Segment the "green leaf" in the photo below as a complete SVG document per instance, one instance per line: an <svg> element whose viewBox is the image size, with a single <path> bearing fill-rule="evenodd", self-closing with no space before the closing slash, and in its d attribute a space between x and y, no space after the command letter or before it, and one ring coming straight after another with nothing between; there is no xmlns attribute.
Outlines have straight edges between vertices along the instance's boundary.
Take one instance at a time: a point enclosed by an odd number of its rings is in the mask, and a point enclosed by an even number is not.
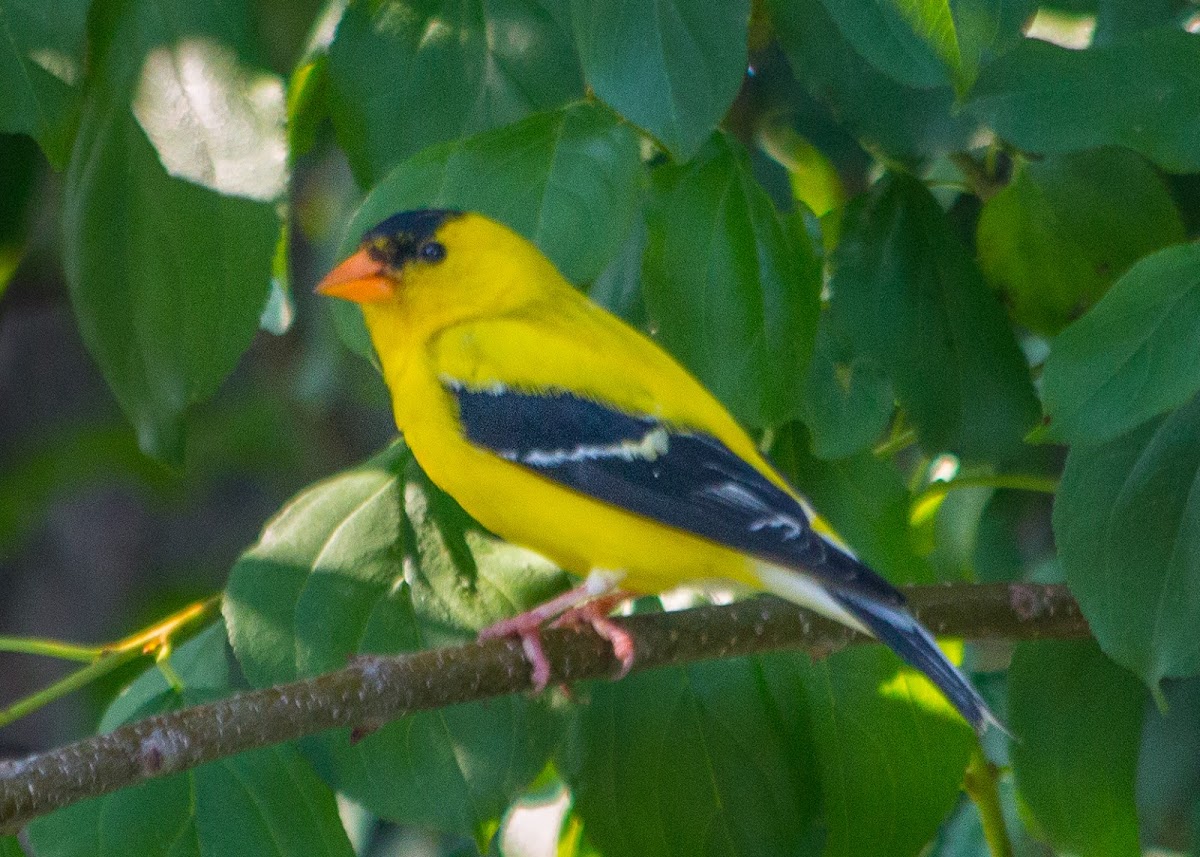
<svg viewBox="0 0 1200 857"><path fill-rule="evenodd" d="M16 836L4 836L0 838L0 857L25 857L25 853L21 846L20 842Z"/></svg>
<svg viewBox="0 0 1200 857"><path fill-rule="evenodd" d="M706 0L572 0L572 13L575 35L587 84L597 96L626 118L650 133L681 161L695 154L730 108L742 84L748 62L747 45L750 3L746 0L713 3Z"/></svg>
<svg viewBox="0 0 1200 857"><path fill-rule="evenodd" d="M877 69L846 40L820 0L767 0L766 5L781 45L800 83L827 104L868 151L880 151L891 158L913 161L967 148L979 123L976 119L955 108L955 91L948 85L926 90L905 86Z"/></svg>
<svg viewBox="0 0 1200 857"><path fill-rule="evenodd" d="M446 207L479 212L504 222L539 245L570 281L580 283L594 280L615 256L632 227L641 197L643 179L636 133L603 107L584 104L533 116L521 122L462 141L428 149L397 167L372 190L350 223L343 250L356 246L362 233L393 213L413 208Z"/></svg>
<svg viewBox="0 0 1200 857"><path fill-rule="evenodd" d="M687 166L660 166L653 174L653 193L648 212L649 238L643 266L644 294L652 332L745 424L757 427L776 426L798 415L819 312L820 271L808 238L783 222L752 173L745 151L733 140L718 133Z"/></svg>
<svg viewBox="0 0 1200 857"><path fill-rule="evenodd" d="M979 69L989 64L1024 39L1027 26L1039 7L1037 0L949 0L959 44L963 71L960 76L963 87L959 92L965 92L974 81Z"/></svg>
<svg viewBox="0 0 1200 857"><path fill-rule="evenodd" d="M895 655L879 646L842 651L804 669L804 685L812 719L828 834L823 855L830 857L870 854L917 855L957 804L963 775L976 736L927 679L909 667L900 667Z"/></svg>
<svg viewBox="0 0 1200 857"><path fill-rule="evenodd" d="M829 313L823 313L818 327L814 351L805 382L801 417L811 433L813 454L822 460L850 456L868 449L879 439L894 412L894 397L888 377L874 359L854 351L847 337L834 330Z"/></svg>
<svg viewBox="0 0 1200 857"><path fill-rule="evenodd" d="M846 202L846 190L838 170L826 155L815 145L797 132L781 118L765 121L758 128L756 142L779 164L786 170L793 199L800 203L824 224L828 215L835 214ZM834 246L837 242L826 240L826 247Z"/></svg>
<svg viewBox="0 0 1200 857"><path fill-rule="evenodd" d="M839 29L857 52L883 73L906 85L916 88L931 88L949 84L964 77L961 54L949 0L908 0L821 0Z"/></svg>
<svg viewBox="0 0 1200 857"><path fill-rule="evenodd" d="M36 139L51 163L60 170L65 164L78 114L80 95L79 80L82 76L88 0L70 0L48 4L35 0L0 0L0 89L5 95L0 101L0 131L27 134Z"/></svg>
<svg viewBox="0 0 1200 857"><path fill-rule="evenodd" d="M1018 643L1009 673L1010 726L1019 739L1012 744L1012 763L1022 803L1037 821L1041 834L1057 849L1084 857L1134 857L1141 854L1134 788L1147 692L1131 674L1106 659L1094 642L1043 641Z"/></svg>
<svg viewBox="0 0 1200 857"><path fill-rule="evenodd" d="M935 200L917 180L901 175L889 175L849 208L833 263L831 311L833 323L850 337L855 351L874 359L888 373L900 404L909 415L926 452L952 451L964 458L1000 462L1018 452L1023 437L1036 421L1037 407L1026 364L1003 312Z"/></svg>
<svg viewBox="0 0 1200 857"><path fill-rule="evenodd" d="M289 157L292 161L308 152L315 145L322 121L329 116L328 93L328 54L323 51L297 65L290 76L287 89L287 126Z"/></svg>
<svg viewBox="0 0 1200 857"><path fill-rule="evenodd" d="M955 805L974 734L930 682L883 647L873 646L839 652L802 669L804 689L812 719L828 834L825 855L917 854ZM865 454L826 463L807 454L803 434L792 427L781 433L772 457L864 560L894 582L930 582L934 576L928 562L916 553L909 525L909 496L897 470L888 462Z"/></svg>
<svg viewBox="0 0 1200 857"><path fill-rule="evenodd" d="M984 507L975 536L970 565L978 581L986 583L1020 581L1027 569L1043 559L1050 549L1049 536L1044 527L1040 527L1040 538L1034 540L1029 537L1030 521L1045 521L1049 513L1051 500L1049 495L1033 495L1028 491L1000 490L992 492ZM1057 453L1058 449L1050 447L1045 449Z"/></svg>
<svg viewBox="0 0 1200 857"><path fill-rule="evenodd" d="M977 244L981 267L992 285L1002 291L1015 321L1045 335L1053 335L1092 305L1133 262L1150 252L1184 240L1184 226L1163 180L1140 156L1123 149L1099 149L1073 155L1055 156L1036 162L1020 162L1011 183L985 203L978 225Z"/></svg>
<svg viewBox="0 0 1200 857"><path fill-rule="evenodd" d="M563 575L538 557L481 533L447 497L428 485L414 469L407 448L399 443L372 461L311 487L286 506L232 571L224 605L234 647L246 675L258 686L337 669L355 652L392 653L466 642L482 627L543 600L563 586ZM471 836L496 822L511 800L541 771L561 731L543 699L510 698L418 714L391 723L354 744L347 732L327 733L303 742L304 751L328 782L381 817Z"/></svg>
<svg viewBox="0 0 1200 857"><path fill-rule="evenodd" d="M1142 0L1136 3L1130 3L1125 0L1097 0L1095 30L1092 43L1096 47L1119 41L1129 35L1143 30L1177 24L1182 14L1179 3L1174 0Z"/></svg>
<svg viewBox="0 0 1200 857"><path fill-rule="evenodd" d="M37 190L41 164L35 143L26 136L0 134L0 297L2 297L11 278L24 255L31 211L31 202Z"/></svg>
<svg viewBox="0 0 1200 857"><path fill-rule="evenodd" d="M467 2L379 0L361 1L347 7L329 50L328 82L331 113L339 142L346 151L361 187L371 187L393 166L425 147L512 123L536 111L557 107L584 94L580 72L565 20L565 0L471 0Z"/></svg>
<svg viewBox="0 0 1200 857"><path fill-rule="evenodd" d="M168 664L185 682L187 692L194 695L207 695L216 697L227 694L234 686L227 654L227 634L224 622L218 621L172 652ZM146 710L162 704L162 700L176 693L163 673L156 665L148 668L129 685L109 706L101 719L98 732L105 733L136 719Z"/></svg>
<svg viewBox="0 0 1200 857"><path fill-rule="evenodd" d="M1195 639L1195 617L1200 614L1200 487L1200 394L1171 415L1099 446L1073 446L1068 457L1053 517L1055 535L1067 581L1104 653L1154 686L1164 677L1200 673L1200 652Z"/></svg>
<svg viewBox="0 0 1200 857"><path fill-rule="evenodd" d="M616 683L589 683L560 767L573 792L575 809L585 821L587 838L603 854L672 855L789 855L809 852L800 848L816 835L812 828L819 796L795 655L783 654L643 672Z"/></svg>
<svg viewBox="0 0 1200 857"><path fill-rule="evenodd" d="M1073 443L1101 444L1188 400L1200 387L1200 350L1196 346L1200 332L1200 245L1181 245L1160 250L1134 265L1089 312L1067 328L1055 339L1043 373L1043 393L1050 422L1041 436Z"/></svg>
<svg viewBox="0 0 1200 857"><path fill-rule="evenodd" d="M865 453L829 461L820 460L809 453L806 432L796 423L780 430L770 457L804 494L809 497L822 516L830 521L862 559L894 583L932 582L933 571L926 559L917 552L910 527L910 496L898 472L890 461Z"/></svg>
<svg viewBox="0 0 1200 857"><path fill-rule="evenodd" d="M302 55L296 63L289 77L287 88L287 130L289 157L292 162L308 152L316 142L324 120L330 118L329 89L329 47L336 34L338 24L345 13L347 3L335 0L325 4L312 26Z"/></svg>
<svg viewBox="0 0 1200 857"><path fill-rule="evenodd" d="M982 71L967 108L992 126L998 135L1023 150L1045 154L1063 153L1110 145L1124 146L1142 154L1170 172L1200 171L1200 151L1194 126L1194 105L1200 101L1200 39L1182 30L1164 27L1146 30L1114 44L1082 50L1068 49L1030 38Z"/></svg>
<svg viewBox="0 0 1200 857"><path fill-rule="evenodd" d="M248 11L237 3L217 8L178 0L161 3L139 0L115 7L98 28L95 80L84 103L78 136L67 177L64 205L64 262L73 305L85 341L136 430L143 451L179 463L183 450L183 414L189 406L213 394L252 339L266 300L279 228L275 202L284 189L283 91L277 78L249 69L246 58L254 53ZM205 99L187 96L203 80Z"/></svg>
<svg viewBox="0 0 1200 857"><path fill-rule="evenodd" d="M354 853L339 820L334 796L290 745L250 751L71 806L29 824L29 836L41 857L86 857L127 854L145 857L213 854L230 855L324 855L350 857ZM106 728L229 693L226 637L220 622L180 647L171 662L186 685L182 693L169 689L156 667L138 677L125 696L117 699L103 721Z"/></svg>
<svg viewBox="0 0 1200 857"><path fill-rule="evenodd" d="M636 216L632 230L611 262L592 282L588 290L589 298L636 327L645 327L645 309L642 285L642 262L648 237L646 224L643 216Z"/></svg>

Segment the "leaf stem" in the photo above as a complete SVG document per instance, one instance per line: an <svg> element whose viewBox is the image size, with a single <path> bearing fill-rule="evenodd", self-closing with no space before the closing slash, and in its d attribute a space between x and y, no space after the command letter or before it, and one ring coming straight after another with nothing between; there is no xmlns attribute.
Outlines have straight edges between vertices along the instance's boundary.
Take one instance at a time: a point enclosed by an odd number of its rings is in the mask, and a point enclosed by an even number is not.
<svg viewBox="0 0 1200 857"><path fill-rule="evenodd" d="M986 758L978 742L972 752L971 759L965 772L963 786L964 790L975 804L979 813L983 832L991 857L1013 857L1013 849L1005 823L999 790L999 768Z"/></svg>
<svg viewBox="0 0 1200 857"><path fill-rule="evenodd" d="M39 655L81 662L86 665L47 687L35 692L0 710L0 728L15 721L142 656L170 651L171 643L183 635L188 635L206 624L217 614L222 596L214 595L205 600L193 603L149 627L121 640L98 647L88 647L54 640L0 637L0 651ZM170 666L160 659L160 668Z"/></svg>
<svg viewBox="0 0 1200 857"><path fill-rule="evenodd" d="M900 427L899 430L894 430L887 439L878 444L872 451L877 458L888 458L916 442L916 433L914 429L907 427Z"/></svg>
<svg viewBox="0 0 1200 857"><path fill-rule="evenodd" d="M966 488L985 487L989 488L1018 490L1053 494L1057 492L1059 483L1056 478L1025 474L995 474L991 475L964 476L949 480L930 483L913 504L915 506L933 499L939 498L955 490Z"/></svg>
<svg viewBox="0 0 1200 857"><path fill-rule="evenodd" d="M103 653L103 647L88 647L52 639L46 639L0 636L0 652L36 655L84 663L92 663Z"/></svg>

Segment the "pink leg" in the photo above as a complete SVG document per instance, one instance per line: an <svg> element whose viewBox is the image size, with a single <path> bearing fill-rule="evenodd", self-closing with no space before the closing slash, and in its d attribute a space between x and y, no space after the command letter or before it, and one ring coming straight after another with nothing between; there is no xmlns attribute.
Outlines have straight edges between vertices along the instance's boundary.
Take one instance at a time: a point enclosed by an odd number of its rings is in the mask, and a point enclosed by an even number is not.
<svg viewBox="0 0 1200 857"><path fill-rule="evenodd" d="M631 596L624 593L598 594L596 581L590 580L582 585L574 588L532 609L484 628L478 635L480 641L515 636L519 638L524 652L532 667L532 683L536 691L542 691L549 683L550 665L543 648L540 636L540 629L556 617L553 628L561 624L576 625L586 622L592 626L598 634L611 643L615 654L622 664L621 676L627 673L633 661L633 643L630 635L607 618L607 613L618 603Z"/></svg>
<svg viewBox="0 0 1200 857"><path fill-rule="evenodd" d="M621 669L615 678L619 679L628 674L634 662L635 648L633 637L622 626L608 618L610 612L619 604L635 596L631 593L618 591L609 595L595 598L568 610L552 623L550 627L578 627L584 624L590 625L597 634L611 644L614 655L621 664Z"/></svg>
<svg viewBox="0 0 1200 857"><path fill-rule="evenodd" d="M538 629L551 620L595 597L595 594L586 582L565 592L531 609L508 619L502 620L481 630L478 636L479 640L487 640L522 635L531 628Z"/></svg>

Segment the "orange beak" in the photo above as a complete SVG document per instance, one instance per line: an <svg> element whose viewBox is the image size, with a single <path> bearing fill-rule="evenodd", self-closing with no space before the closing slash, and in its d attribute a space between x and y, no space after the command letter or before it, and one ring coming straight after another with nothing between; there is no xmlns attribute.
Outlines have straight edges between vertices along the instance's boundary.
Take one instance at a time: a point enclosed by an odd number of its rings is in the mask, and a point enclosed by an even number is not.
<svg viewBox="0 0 1200 857"><path fill-rule="evenodd" d="M315 293L360 303L384 302L394 296L397 284L395 280L387 274L385 266L371 257L365 249L360 249L335 267L315 288Z"/></svg>

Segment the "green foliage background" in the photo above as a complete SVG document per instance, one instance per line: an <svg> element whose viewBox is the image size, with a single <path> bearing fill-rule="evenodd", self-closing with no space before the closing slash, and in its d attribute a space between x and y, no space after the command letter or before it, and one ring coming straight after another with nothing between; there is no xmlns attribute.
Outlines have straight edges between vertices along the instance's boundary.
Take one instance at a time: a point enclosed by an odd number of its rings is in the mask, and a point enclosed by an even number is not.
<svg viewBox="0 0 1200 857"><path fill-rule="evenodd" d="M182 0L0 0L0 314L36 265L60 264L80 334L127 421L0 455L0 561L16 555L55 495L116 475L157 496L190 496L198 476L236 470L289 491L309 480L229 571L224 619L175 654L182 691L147 671L110 708L99 728L209 697L337 668L352 651L397 652L469 640L478 629L567 585L561 572L483 532L418 471L402 442L329 476L356 453L302 436L315 407L381 420L386 406L357 309L311 300L309 288L369 225L400 209L436 206L480 210L528 235L578 287L654 336L711 387L871 564L896 582L1066 580L1085 611L1095 643L1021 642L1012 653L967 648L966 663L1021 741L989 734L986 751L1005 764L999 788L1017 854L1137 855L1144 843L1195 853L1200 761L1179 750L1200 740L1200 249L1200 8L1185 0L1090 0L1039 7L1035 0L376 0L281 12L267 4ZM987 855L977 810L960 792L974 736L887 651L870 647L818 661L778 655L658 671L544 696L457 707L393 722L356 744L340 733L239 757L73 807L32 824L27 841L37 855L522 853L508 833L530 803L567 794L558 855ZM384 835L374 820L438 833L420 847ZM48 250L29 238L46 217L61 231ZM273 336L294 344L277 360L261 356ZM1055 485L1053 504L1011 485ZM240 398L217 393L241 364ZM942 493L948 467L965 488Z"/></svg>

